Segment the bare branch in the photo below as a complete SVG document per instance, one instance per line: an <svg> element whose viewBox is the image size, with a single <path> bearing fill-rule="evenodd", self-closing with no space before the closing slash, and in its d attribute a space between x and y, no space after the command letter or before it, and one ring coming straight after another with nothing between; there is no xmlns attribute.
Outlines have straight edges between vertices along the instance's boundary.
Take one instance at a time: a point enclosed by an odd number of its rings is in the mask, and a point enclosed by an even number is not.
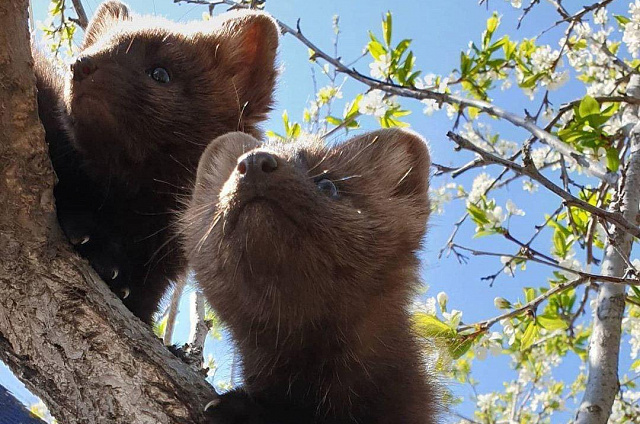
<svg viewBox="0 0 640 424"><path fill-rule="evenodd" d="M84 31L87 28L88 24L88 19L86 13L82 4L81 0L72 0L73 6L75 10L78 17L72 21L76 22Z"/></svg>

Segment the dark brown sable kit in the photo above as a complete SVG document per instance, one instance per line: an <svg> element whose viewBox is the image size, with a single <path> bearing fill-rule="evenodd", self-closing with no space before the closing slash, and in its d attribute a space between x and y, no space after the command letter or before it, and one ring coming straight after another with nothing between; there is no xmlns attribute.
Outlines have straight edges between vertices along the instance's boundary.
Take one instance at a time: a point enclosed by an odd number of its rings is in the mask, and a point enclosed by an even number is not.
<svg viewBox="0 0 640 424"><path fill-rule="evenodd" d="M328 148L319 143L261 144L247 134L233 133L217 138L205 151L199 165L196 185L182 228L187 255L207 299L231 331L242 358L245 386L224 395L210 411L214 423L384 423L423 424L436 422L439 400L437 386L425 369L420 347L412 332L408 308L419 281L417 252L420 248L430 208L428 197L429 155L424 141L416 134L402 130L382 130L353 138L342 144Z"/></svg>
<svg viewBox="0 0 640 424"><path fill-rule="evenodd" d="M44 56L35 51L39 108L58 181L55 192L58 217L65 234L132 311L148 323L170 281L184 274L186 261L179 249L174 229L176 213L190 192L200 156L211 140L225 133L240 130L259 137L258 125L270 110L276 72L274 63L278 41L278 29L274 20L264 13L243 11L221 15L209 21L178 24L157 17L133 15L121 2L109 1L100 5L88 27L76 61L65 76L58 75Z"/></svg>

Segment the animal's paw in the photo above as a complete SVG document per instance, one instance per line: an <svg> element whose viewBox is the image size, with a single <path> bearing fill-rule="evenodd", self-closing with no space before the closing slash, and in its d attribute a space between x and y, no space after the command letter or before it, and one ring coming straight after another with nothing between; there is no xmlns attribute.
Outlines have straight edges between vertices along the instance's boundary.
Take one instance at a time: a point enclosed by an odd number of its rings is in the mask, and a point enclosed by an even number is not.
<svg viewBox="0 0 640 424"><path fill-rule="evenodd" d="M130 288L131 266L130 261L127 257L124 244L117 239L96 229L88 238L85 242L74 246L80 255L86 258L100 277L111 289L117 296L124 300L130 295Z"/></svg>
<svg viewBox="0 0 640 424"><path fill-rule="evenodd" d="M57 217L60 225L65 235L74 246L80 246L85 244L89 241L97 223L97 212L90 202L85 203L85 199L77 193L76 189L68 184L60 183L54 187L54 193L56 200Z"/></svg>
<svg viewBox="0 0 640 424"><path fill-rule="evenodd" d="M248 396L248 394L241 389L237 389L221 395L210 402L205 408L209 424L269 424L264 417L264 412L261 407Z"/></svg>

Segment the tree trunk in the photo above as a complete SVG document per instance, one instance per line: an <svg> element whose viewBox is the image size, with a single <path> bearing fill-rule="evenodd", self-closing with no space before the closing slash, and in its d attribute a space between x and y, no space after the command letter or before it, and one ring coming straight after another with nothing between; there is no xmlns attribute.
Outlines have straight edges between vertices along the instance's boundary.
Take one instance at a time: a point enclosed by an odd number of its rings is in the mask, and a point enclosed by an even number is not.
<svg viewBox="0 0 640 424"><path fill-rule="evenodd" d="M87 263L75 255L62 235L56 221L52 191L54 177L36 110L35 89L27 16L28 0L0 1L0 357L26 385L48 405L52 414L62 423L204 423L203 406L216 395L204 378L172 355L142 322L136 319L99 279Z"/></svg>
<svg viewBox="0 0 640 424"><path fill-rule="evenodd" d="M609 418L615 397L619 390L618 369L621 334L621 324L624 313L626 286L621 284L603 283L600 287L597 300L597 305L590 342L588 378L584 396L576 416L575 424L606 424ZM613 212L621 212L626 220L633 223L637 222L640 198L640 123L638 119L638 106L632 106L626 111L625 116L630 122L631 129L629 133L630 153L624 174L619 183L616 202L612 207ZM606 244L602 267L602 275L619 277L623 277L627 271L632 246L633 236L617 225L613 230L612 237ZM629 84L628 95L640 99L640 77L633 75Z"/></svg>

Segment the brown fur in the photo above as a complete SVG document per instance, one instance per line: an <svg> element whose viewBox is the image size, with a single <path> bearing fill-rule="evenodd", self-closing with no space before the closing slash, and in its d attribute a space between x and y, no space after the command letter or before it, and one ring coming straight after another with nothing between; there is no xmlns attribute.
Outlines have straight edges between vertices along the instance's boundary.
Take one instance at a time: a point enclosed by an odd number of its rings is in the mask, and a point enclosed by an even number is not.
<svg viewBox="0 0 640 424"><path fill-rule="evenodd" d="M436 422L438 393L425 370L419 347L411 331L408 307L419 280L417 256L430 210L428 196L429 153L422 138L404 130L383 130L356 137L339 146L326 148L318 143L261 146L250 135L235 133L220 137L207 148L200 162L195 192L183 220L184 239L188 257L204 294L233 334L243 361L247 401L255 411L254 422L246 417L235 422L312 423L423 424ZM277 170L252 179L240 174L238 163L248 155L266 151L277 159ZM339 191L336 199L317 190L318 180L331 179ZM234 422L218 412L220 422Z"/></svg>
<svg viewBox="0 0 640 424"><path fill-rule="evenodd" d="M258 125L270 110L276 73L274 62L278 41L278 30L275 21L264 13L246 11L227 13L209 21L180 24L155 17L134 15L122 2L110 1L101 4L89 25L75 65L80 66L83 57L95 66L95 71L82 79L68 73L64 90L50 64L40 55L36 55L40 114L46 130L51 156L59 181L55 191L59 219L68 237L117 293L131 292L124 302L139 318L149 322L169 281L184 273L185 261L178 247L172 227L180 198L189 195L200 155L212 139L230 131L244 131L255 136L261 134ZM156 67L165 68L172 79L162 85L148 75Z"/></svg>

